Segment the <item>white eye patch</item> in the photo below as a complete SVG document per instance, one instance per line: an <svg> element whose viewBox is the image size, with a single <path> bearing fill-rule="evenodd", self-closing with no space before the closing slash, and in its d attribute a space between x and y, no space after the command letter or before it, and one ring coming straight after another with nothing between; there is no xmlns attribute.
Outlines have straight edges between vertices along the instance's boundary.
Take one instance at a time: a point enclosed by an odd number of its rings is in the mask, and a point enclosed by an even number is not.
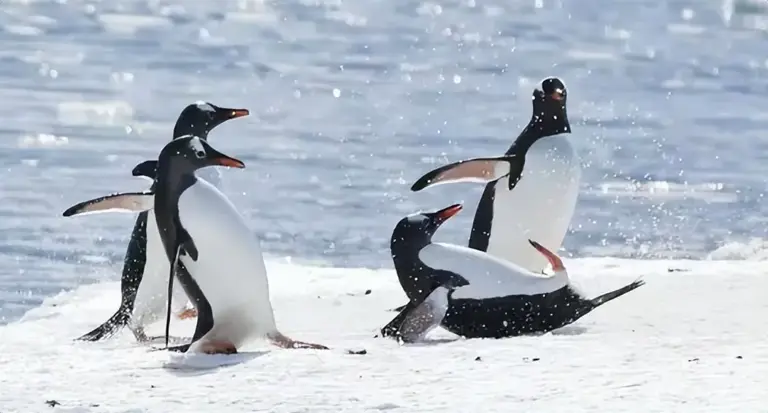
<svg viewBox="0 0 768 413"><path fill-rule="evenodd" d="M427 217L421 214L414 214L412 215L407 217L407 221L412 224L418 224L428 219Z"/></svg>
<svg viewBox="0 0 768 413"><path fill-rule="evenodd" d="M211 105L206 102L202 101L199 101L195 102L196 106L202 111L209 112L215 112L215 110Z"/></svg>
<svg viewBox="0 0 768 413"><path fill-rule="evenodd" d="M199 158L204 158L206 155L205 147L203 145L199 137L193 137L189 142L189 146L193 151L196 157Z"/></svg>

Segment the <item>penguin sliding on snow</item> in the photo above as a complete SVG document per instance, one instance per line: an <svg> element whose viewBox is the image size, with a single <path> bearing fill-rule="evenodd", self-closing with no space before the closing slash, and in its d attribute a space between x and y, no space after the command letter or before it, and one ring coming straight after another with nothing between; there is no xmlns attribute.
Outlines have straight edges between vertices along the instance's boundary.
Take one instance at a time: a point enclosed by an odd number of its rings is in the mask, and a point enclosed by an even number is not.
<svg viewBox="0 0 768 413"><path fill-rule="evenodd" d="M626 286L593 299L584 297L570 286L568 274L560 258L534 240L528 240L529 246L549 262L554 272L554 276L542 276L520 266L475 249L449 244L431 242L432 236L443 223L462 209L461 205L456 204L435 212L412 214L402 219L394 229L391 240L391 253L400 284L410 301L390 323L381 330L382 336L399 338L405 341L421 339L430 329L440 325L454 334L468 338L498 338L551 331L574 322L601 305L644 285L644 281L638 280Z"/></svg>
<svg viewBox="0 0 768 413"><path fill-rule="evenodd" d="M571 133L566 108L567 92L564 83L558 78L551 77L543 80L533 93L533 114L528 124L504 156L468 159L440 167L425 174L412 185L412 191L419 191L430 186L455 182L480 182L487 183L475 214L468 246L513 263L535 272L542 272L548 263L545 257L529 246L528 239L532 239L555 251L560 248L573 216L578 194L581 175L580 159L566 136Z"/></svg>
<svg viewBox="0 0 768 413"><path fill-rule="evenodd" d="M284 335L277 329L271 304L266 270L259 244L232 203L210 183L196 177L194 172L203 167L217 165L244 169L242 162L217 151L204 140L192 135L174 139L164 147L156 161L146 161L134 168L133 175L152 174L156 167L156 184L153 191L114 194L81 203L69 209L71 215L99 212L109 210L137 212L153 209L164 248L171 268L168 280L169 301L173 290L173 270L178 267L187 270L176 272L176 276L197 310L197 325L190 344L171 348L171 350L209 353L233 353L248 340L264 336L280 347L328 349L324 346L292 340ZM170 311L166 320L166 345L170 318Z"/></svg>
<svg viewBox="0 0 768 413"><path fill-rule="evenodd" d="M127 325L138 341L147 341L144 326L159 320L165 308L166 277L168 273L168 262L158 233L153 211L141 212L135 222L125 255L121 281L121 300L119 308L107 321L91 331L79 337L78 340L97 341L110 337ZM210 131L226 121L249 115L249 110L219 107L208 102L198 101L187 106L180 114L174 127L173 138L189 135L194 135L206 140ZM201 172L200 176L217 187L220 185L220 176L217 168L210 168ZM173 300L180 304L187 302L183 289L178 289ZM176 315L180 318L194 317L194 311L186 310ZM154 169L146 176L154 181Z"/></svg>

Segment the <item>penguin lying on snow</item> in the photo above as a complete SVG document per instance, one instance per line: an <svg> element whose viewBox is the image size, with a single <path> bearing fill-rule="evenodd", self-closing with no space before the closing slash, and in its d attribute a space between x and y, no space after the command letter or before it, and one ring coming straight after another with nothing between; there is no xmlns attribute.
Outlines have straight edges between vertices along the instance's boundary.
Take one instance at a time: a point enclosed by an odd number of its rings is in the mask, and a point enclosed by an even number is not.
<svg viewBox="0 0 768 413"><path fill-rule="evenodd" d="M153 191L115 194L81 203L69 209L70 215L116 210L137 212L153 209L164 248L172 271L177 267L181 269L176 274L185 292L191 299L198 313L197 325L190 344L171 348L171 350L210 353L233 353L251 338L266 337L280 347L328 349L324 346L292 340L284 335L277 329L271 304L266 270L259 244L232 203L210 183L196 177L194 172L203 167L217 165L244 169L243 162L218 152L204 140L194 136L185 136L172 141L163 148L156 163L148 161L138 165L134 170L134 175L150 174L156 165L156 183ZM168 277L169 301L172 293L174 276ZM170 318L169 312L166 324L166 345Z"/></svg>
<svg viewBox="0 0 768 413"><path fill-rule="evenodd" d="M468 338L497 338L550 331L574 322L601 305L643 285L645 281L639 280L619 289L593 299L585 298L570 286L568 274L560 258L535 241L529 240L529 246L547 259L554 272L554 276L543 276L480 251L456 245L432 242L431 238L441 224L461 210L461 205L456 204L438 211L410 215L402 219L394 229L391 240L391 252L400 284L410 301L392 321L381 330L382 336L399 338L405 341L419 339L439 324L452 333Z"/></svg>
<svg viewBox="0 0 768 413"><path fill-rule="evenodd" d="M78 340L97 341L110 337L127 325L139 342L148 340L144 332L144 326L158 320L164 310L166 277L168 273L168 261L161 243L153 211L143 211L137 217L125 255L121 281L121 300L119 308L108 320L93 330L79 337ZM190 134L207 140L209 132L219 125L229 120L249 115L248 109L236 109L220 107L207 102L198 101L187 106L180 114L174 127L173 139ZM213 167L202 172L201 177L218 187L221 179L218 170ZM177 289L174 299L178 303L185 303L187 298L182 289ZM146 176L155 181L154 163L145 166ZM195 317L194 311L186 310L176 315L180 318ZM154 190L154 184L149 191Z"/></svg>
<svg viewBox="0 0 768 413"><path fill-rule="evenodd" d="M567 136L571 131L566 108L567 92L564 83L558 78L551 77L543 80L540 86L534 90L532 99L533 113L528 124L504 156L468 159L440 167L425 174L412 185L412 191L418 191L431 186L455 182L479 182L487 183L475 214L468 246L513 263L534 272L543 272L548 260L529 246L528 239L533 239L552 250L560 249L575 210L581 177L580 161Z"/></svg>

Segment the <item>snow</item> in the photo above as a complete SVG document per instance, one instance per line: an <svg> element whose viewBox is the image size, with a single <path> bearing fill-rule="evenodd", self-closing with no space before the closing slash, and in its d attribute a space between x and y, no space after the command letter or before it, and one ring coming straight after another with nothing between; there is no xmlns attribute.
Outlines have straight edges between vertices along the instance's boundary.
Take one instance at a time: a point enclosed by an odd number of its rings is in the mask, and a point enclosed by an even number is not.
<svg viewBox="0 0 768 413"><path fill-rule="evenodd" d="M488 340L463 340L441 329L432 332L425 343L402 346L391 340L372 337L396 314L390 310L406 300L393 271L312 267L268 260L272 299L279 328L292 338L330 345L331 351L279 349L257 341L235 356L187 356L158 351L134 343L128 331L100 344L71 341L106 319L117 306L119 282L86 285L51 298L18 321L0 328L0 412L13 412L274 412L516 412L709 412L766 412L768 367L768 278L764 261L658 261L599 258L569 259L565 264L578 286L592 297L642 276L648 284L602 307L572 325L543 336ZM190 336L194 322L173 320L172 335ZM147 332L160 335L163 324L158 322ZM364 355L346 354L345 349L367 349Z"/></svg>

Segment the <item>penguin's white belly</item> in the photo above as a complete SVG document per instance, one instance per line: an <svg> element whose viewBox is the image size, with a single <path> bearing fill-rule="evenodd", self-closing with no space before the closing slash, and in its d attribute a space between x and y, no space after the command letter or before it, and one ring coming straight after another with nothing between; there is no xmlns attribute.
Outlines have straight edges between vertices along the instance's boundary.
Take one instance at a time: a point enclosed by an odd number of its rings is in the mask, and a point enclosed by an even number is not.
<svg viewBox="0 0 768 413"><path fill-rule="evenodd" d="M528 239L538 242L550 250L555 251L560 248L572 219L579 191L581 172L580 159L565 134L540 139L532 145L526 155L522 178L512 191L508 190L507 179L500 179L496 185L493 207L493 223L488 245L487 253L514 263L531 271L538 272L543 271L548 265L547 259L529 244Z"/></svg>
<svg viewBox="0 0 768 413"><path fill-rule="evenodd" d="M149 210L147 215L146 232L146 258L143 276L138 288L131 320L131 324L135 327L143 326L152 323L165 316L167 306L167 290L170 268L168 259L161 240L153 210ZM182 288L174 289L173 300L174 308L181 308L186 304L187 298Z"/></svg>
<svg viewBox="0 0 768 413"><path fill-rule="evenodd" d="M188 256L180 256L183 262L209 303L215 327L191 347L189 351L195 351L196 344L210 340L226 340L239 347L252 337L277 332L270 299L267 275L259 243L231 202L219 191L207 182L199 179L196 184L185 190L179 200L179 218L183 227L190 235L198 252L198 260L194 261Z"/></svg>
<svg viewBox="0 0 768 413"><path fill-rule="evenodd" d="M418 258L428 267L433 269L450 271L459 275L468 281L468 285L456 288L452 298L457 299L474 299L479 300L516 295L532 295L549 293L565 287L569 282L567 273L560 273L553 276L545 276L527 272L524 268L514 263L468 247L442 243L432 243L419 250Z"/></svg>

